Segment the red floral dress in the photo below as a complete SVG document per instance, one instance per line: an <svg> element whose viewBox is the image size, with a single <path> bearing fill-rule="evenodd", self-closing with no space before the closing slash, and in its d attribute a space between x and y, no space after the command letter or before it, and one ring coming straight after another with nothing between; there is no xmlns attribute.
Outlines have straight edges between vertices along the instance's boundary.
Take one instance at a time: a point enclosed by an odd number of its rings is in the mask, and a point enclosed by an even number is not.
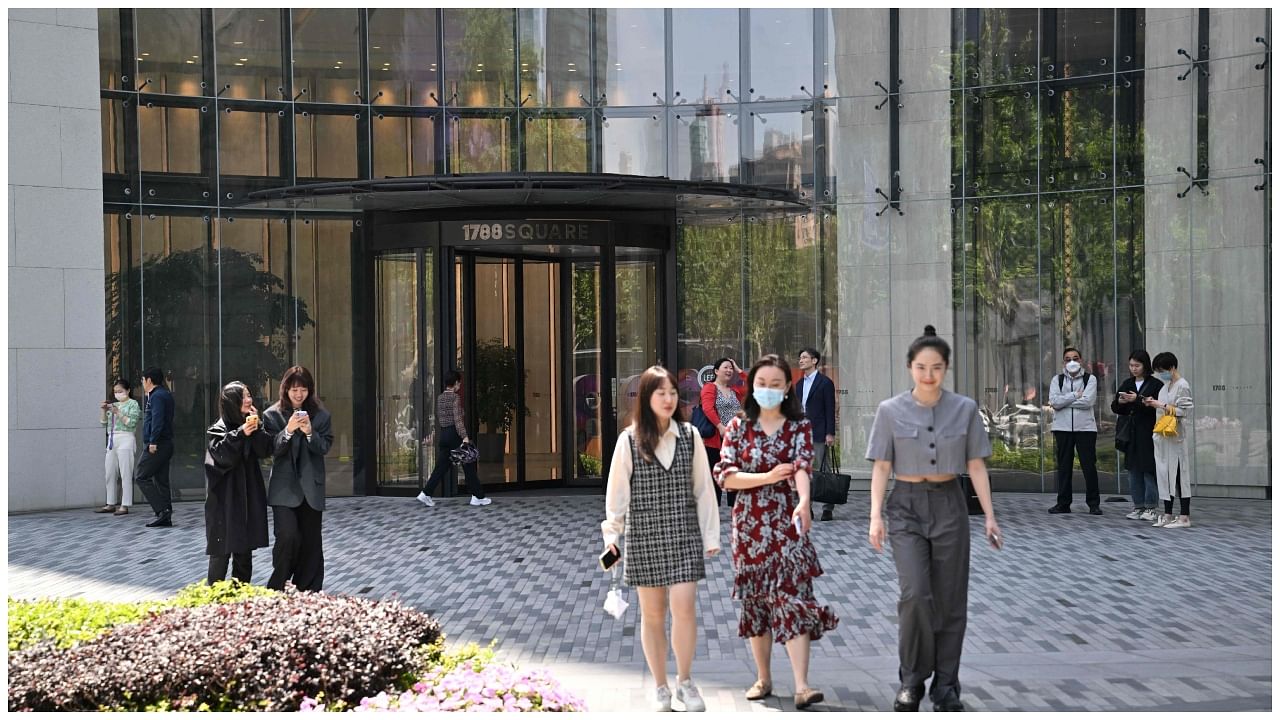
<svg viewBox="0 0 1280 720"><path fill-rule="evenodd" d="M793 477L775 484L738 491L731 522L732 561L735 574L733 597L743 602L739 626L740 637L756 637L771 631L779 644L806 633L814 641L837 626L838 618L828 606L818 604L812 589L812 579L823 574L815 550L807 536L798 534L791 520L798 499ZM809 420L788 421L772 436L766 434L758 422L749 423L741 416L728 423L719 461L712 473L722 488L727 471L765 473L780 464L793 463L797 471L812 472L812 440Z"/></svg>

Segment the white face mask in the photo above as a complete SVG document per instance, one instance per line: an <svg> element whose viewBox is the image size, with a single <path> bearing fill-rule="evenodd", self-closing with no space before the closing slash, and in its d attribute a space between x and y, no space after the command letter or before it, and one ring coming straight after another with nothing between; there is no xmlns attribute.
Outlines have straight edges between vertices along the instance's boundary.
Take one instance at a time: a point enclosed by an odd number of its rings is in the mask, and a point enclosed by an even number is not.
<svg viewBox="0 0 1280 720"><path fill-rule="evenodd" d="M128 393L124 392L117 392L113 395L117 400L121 402L125 401L129 397Z"/></svg>
<svg viewBox="0 0 1280 720"><path fill-rule="evenodd" d="M1065 366L1066 371L1071 375L1075 375L1079 373L1082 367L1080 363L1075 360L1068 362Z"/></svg>

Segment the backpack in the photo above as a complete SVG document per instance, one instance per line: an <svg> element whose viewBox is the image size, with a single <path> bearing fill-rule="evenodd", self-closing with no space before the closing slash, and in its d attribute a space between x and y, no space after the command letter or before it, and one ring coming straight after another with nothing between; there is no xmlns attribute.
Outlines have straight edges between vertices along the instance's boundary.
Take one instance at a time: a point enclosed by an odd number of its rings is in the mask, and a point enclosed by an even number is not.
<svg viewBox="0 0 1280 720"><path fill-rule="evenodd" d="M1062 392L1064 385L1065 377L1065 373L1058 374L1059 386L1059 391ZM1088 372L1084 372L1081 376L1084 382L1084 386L1086 389L1090 378L1090 374Z"/></svg>

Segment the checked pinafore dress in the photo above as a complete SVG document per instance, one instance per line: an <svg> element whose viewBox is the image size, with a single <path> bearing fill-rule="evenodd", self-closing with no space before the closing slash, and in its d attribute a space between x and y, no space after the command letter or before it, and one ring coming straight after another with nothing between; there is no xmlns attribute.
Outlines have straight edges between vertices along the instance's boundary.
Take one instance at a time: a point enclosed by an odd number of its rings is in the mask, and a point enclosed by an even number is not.
<svg viewBox="0 0 1280 720"><path fill-rule="evenodd" d="M629 586L660 587L705 579L703 544L693 492L692 461L694 446L691 425L681 422L674 456L670 468L663 467L655 458L651 461L642 458L632 432L626 432L632 455L631 496L625 523L627 530L624 558L624 580Z"/></svg>

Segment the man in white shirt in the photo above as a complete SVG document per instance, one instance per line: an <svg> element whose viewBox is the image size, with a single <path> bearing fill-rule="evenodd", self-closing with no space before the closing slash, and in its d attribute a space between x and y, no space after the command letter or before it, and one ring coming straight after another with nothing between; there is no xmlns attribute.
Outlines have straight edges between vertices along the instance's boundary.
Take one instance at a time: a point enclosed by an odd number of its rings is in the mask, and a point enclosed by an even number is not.
<svg viewBox="0 0 1280 720"><path fill-rule="evenodd" d="M1097 396L1097 378L1084 371L1081 354L1074 346L1064 349L1064 373L1050 380L1049 402L1055 412L1052 429L1055 440L1057 473L1057 502L1047 511L1051 514L1069 513L1072 500L1072 481L1074 457L1078 453L1086 484L1086 501L1091 515L1101 515L1098 473L1096 467L1096 449L1097 427L1094 408Z"/></svg>

